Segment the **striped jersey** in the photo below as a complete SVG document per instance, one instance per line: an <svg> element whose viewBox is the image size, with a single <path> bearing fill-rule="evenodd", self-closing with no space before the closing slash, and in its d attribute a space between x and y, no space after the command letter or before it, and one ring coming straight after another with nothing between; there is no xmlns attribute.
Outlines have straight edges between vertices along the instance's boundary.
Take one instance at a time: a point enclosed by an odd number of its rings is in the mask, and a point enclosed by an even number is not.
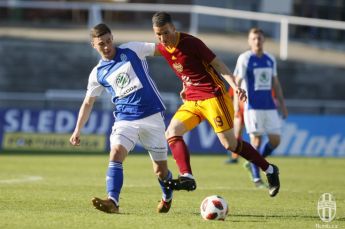
<svg viewBox="0 0 345 229"><path fill-rule="evenodd" d="M157 45L159 51L177 75L182 81L186 90L186 100L202 100L214 97L226 93L225 85L210 63L216 56L200 39L185 33L178 33L178 41L175 47L171 49L166 48L161 43Z"/></svg>
<svg viewBox="0 0 345 229"><path fill-rule="evenodd" d="M272 97L272 85L273 77L277 77L277 69L276 62L275 58L271 55L265 52L259 57L251 51L246 51L239 56L234 73L234 75L240 78L243 78L243 85L240 85L247 91L248 101L245 108L250 109L260 109L264 110L271 109L276 109L274 101Z"/></svg>
<svg viewBox="0 0 345 229"><path fill-rule="evenodd" d="M114 118L115 116L116 121L123 120L137 120L165 110L165 108L160 95L153 81L149 75L146 56L153 56L155 48L155 43L129 42L116 47L116 55L111 61L100 60L98 64L94 67L90 74L87 89L87 96L99 96L105 90L112 95L112 101L115 105Z"/></svg>

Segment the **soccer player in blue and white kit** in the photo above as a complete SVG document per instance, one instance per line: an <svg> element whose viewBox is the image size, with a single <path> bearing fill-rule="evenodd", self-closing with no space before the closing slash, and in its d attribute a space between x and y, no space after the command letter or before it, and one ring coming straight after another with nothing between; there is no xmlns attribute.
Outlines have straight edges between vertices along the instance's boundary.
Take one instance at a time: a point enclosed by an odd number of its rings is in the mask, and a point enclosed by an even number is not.
<svg viewBox="0 0 345 229"><path fill-rule="evenodd" d="M105 90L111 94L113 102L115 106L114 114L115 120L110 138L110 144L111 148L110 152L108 169L106 179L106 185L108 198L102 199L96 197L91 200L96 209L109 213L119 213L119 198L123 182L123 162L128 154L139 140L150 155L153 165L154 172L158 176L158 180L163 193L162 198L157 208L159 213L165 213L169 211L172 200L172 190L167 189L164 185L163 180L168 180L172 178L172 173L168 170L167 161L167 143L165 137L165 126L162 114L165 108L158 91L148 72L148 67L145 57L154 55L155 47L154 43L131 42L115 47L113 44L113 36L108 26L102 23L92 28L91 33L91 45L100 54L101 59L91 72L89 78L86 95L80 109L76 126L74 132L70 138L70 143L76 146L80 144L80 138L81 130L87 121L92 110L93 105L97 97Z"/></svg>
<svg viewBox="0 0 345 229"><path fill-rule="evenodd" d="M248 97L248 101L245 105L244 112L244 121L247 132L250 136L250 143L265 157L269 156L272 152L280 143L280 136L281 122L272 94L272 88L273 88L281 110L282 117L285 119L288 114L279 80L277 76L277 68L275 58L271 55L263 50L264 38L263 30L257 28L253 28L249 31L248 38L250 49L239 56L234 73L238 82L247 92ZM253 181L257 187L266 187L261 178L259 168L252 163L247 163L246 166L251 172ZM262 136L267 134L268 138L268 142L262 147ZM240 109L235 109L235 111Z"/></svg>

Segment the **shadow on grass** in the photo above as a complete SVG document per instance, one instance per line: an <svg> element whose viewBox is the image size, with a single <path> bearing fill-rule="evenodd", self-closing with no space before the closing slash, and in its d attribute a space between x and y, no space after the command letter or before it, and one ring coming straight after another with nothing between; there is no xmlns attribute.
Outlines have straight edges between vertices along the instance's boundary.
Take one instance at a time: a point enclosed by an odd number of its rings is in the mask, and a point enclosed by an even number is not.
<svg viewBox="0 0 345 229"><path fill-rule="evenodd" d="M282 215L276 214L272 215L268 215L248 214L231 214L229 215L228 215L227 219L233 222L243 222L244 220L247 222L261 222L268 221L266 220L272 218L299 219L306 219L315 220L319 220L321 219L317 216L303 215ZM338 218L334 221L345 221L345 218ZM192 213L195 215L200 215L200 213ZM243 218L243 220L240 219Z"/></svg>

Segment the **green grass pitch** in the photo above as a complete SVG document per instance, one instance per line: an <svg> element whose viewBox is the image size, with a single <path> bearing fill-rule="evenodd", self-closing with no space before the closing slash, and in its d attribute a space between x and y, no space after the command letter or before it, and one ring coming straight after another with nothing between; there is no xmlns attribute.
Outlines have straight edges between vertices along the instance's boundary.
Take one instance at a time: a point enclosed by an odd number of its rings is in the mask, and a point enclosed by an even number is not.
<svg viewBox="0 0 345 229"><path fill-rule="evenodd" d="M242 166L243 158L240 164L234 165L225 164L226 155L206 156L192 155L191 160L198 187L194 192L175 192L172 208L168 214L156 214L156 207L162 195L155 176L152 171L151 161L148 155L138 155L131 153L124 163L124 184L120 200L120 208L121 214L113 215L97 211L91 204L92 196L105 197L105 177L108 161L108 155L23 155L6 153L0 155L0 228L131 228L135 229L140 228L172 228L176 229L185 228L282 228L345 228L345 159L335 158L287 158L273 157L269 160L279 166L281 175L281 192L274 198L269 197L267 190L256 189L250 181L248 175ZM204 221L199 214L199 206L204 197L217 194L225 198L229 205L229 214L225 221ZM331 193L335 198L337 206L336 218L330 223L323 223L318 216L317 205L319 198L324 193ZM177 172L174 160L169 155L169 165L175 177Z"/></svg>

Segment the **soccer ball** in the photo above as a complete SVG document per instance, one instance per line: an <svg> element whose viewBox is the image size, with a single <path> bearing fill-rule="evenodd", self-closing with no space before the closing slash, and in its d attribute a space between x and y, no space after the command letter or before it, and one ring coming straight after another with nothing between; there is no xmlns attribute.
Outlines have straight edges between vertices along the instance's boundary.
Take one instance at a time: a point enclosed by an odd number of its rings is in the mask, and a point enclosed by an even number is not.
<svg viewBox="0 0 345 229"><path fill-rule="evenodd" d="M228 213L228 205L224 198L221 197L217 195L213 195L205 198L202 202L200 208L201 215L203 219L208 220L224 220L226 217Z"/></svg>

